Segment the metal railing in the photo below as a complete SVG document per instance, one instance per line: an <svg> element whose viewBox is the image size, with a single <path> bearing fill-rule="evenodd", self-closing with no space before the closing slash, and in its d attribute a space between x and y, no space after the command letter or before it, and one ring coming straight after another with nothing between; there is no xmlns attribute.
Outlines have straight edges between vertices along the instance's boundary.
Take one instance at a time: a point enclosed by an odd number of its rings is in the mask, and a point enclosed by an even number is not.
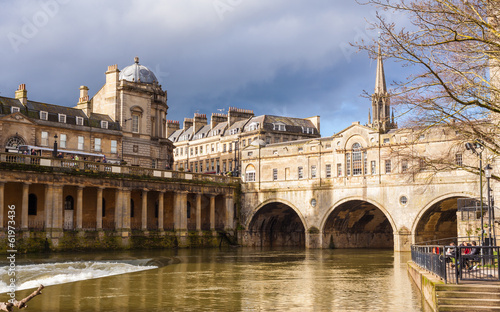
<svg viewBox="0 0 500 312"><path fill-rule="evenodd" d="M111 174L119 174L170 179L180 179L198 181L206 181L220 183L238 183L241 179L237 177L229 177L220 175L186 172L156 169L134 166L129 166L116 164L69 159L44 157L29 155L10 153L0 153L0 162L30 165L35 165L43 167L63 168L67 170L94 172L99 172Z"/></svg>
<svg viewBox="0 0 500 312"><path fill-rule="evenodd" d="M412 261L422 268L425 269L439 277L446 283L450 282L458 284L461 281L500 281L500 246L457 246L429 245L423 246L413 245L411 251Z"/></svg>

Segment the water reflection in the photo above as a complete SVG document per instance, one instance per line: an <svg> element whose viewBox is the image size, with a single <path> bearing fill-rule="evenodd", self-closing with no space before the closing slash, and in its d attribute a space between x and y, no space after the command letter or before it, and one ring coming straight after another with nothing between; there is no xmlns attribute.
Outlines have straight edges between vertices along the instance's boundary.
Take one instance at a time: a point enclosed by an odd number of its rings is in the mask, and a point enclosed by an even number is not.
<svg viewBox="0 0 500 312"><path fill-rule="evenodd" d="M423 311L420 294L411 283L406 272L406 263L409 259L409 253L395 253L383 250L296 250L292 249L268 250L242 248L234 250L194 250L135 252L116 254L98 254L99 260L109 260L110 256L118 260L144 258L167 258L178 259L177 263L172 263L157 269L46 287L42 296L35 298L30 306L30 311L258 311L402 311ZM18 298L25 295L31 291L19 291ZM66 255L73 260L80 255ZM25 259L36 263L40 259ZM64 260L61 255L57 255L59 262ZM82 257L93 257L89 254Z"/></svg>

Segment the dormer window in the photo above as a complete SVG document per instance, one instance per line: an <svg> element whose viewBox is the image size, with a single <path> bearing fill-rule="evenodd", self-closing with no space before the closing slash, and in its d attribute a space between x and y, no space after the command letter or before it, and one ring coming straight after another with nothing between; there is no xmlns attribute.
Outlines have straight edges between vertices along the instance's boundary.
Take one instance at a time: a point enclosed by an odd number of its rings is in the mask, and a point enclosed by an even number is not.
<svg viewBox="0 0 500 312"><path fill-rule="evenodd" d="M43 120L48 120L48 112L44 111L40 111L40 119Z"/></svg>
<svg viewBox="0 0 500 312"><path fill-rule="evenodd" d="M259 123L255 122L253 124L252 122L249 126L249 131L253 131L258 129L259 127Z"/></svg>
<svg viewBox="0 0 500 312"><path fill-rule="evenodd" d="M11 113L13 113L20 112L20 108L18 107L12 106L11 109Z"/></svg>
<svg viewBox="0 0 500 312"><path fill-rule="evenodd" d="M66 115L64 114L58 114L58 119L60 123L66 123Z"/></svg>
<svg viewBox="0 0 500 312"><path fill-rule="evenodd" d="M104 129L108 129L108 121L101 121L101 128Z"/></svg>
<svg viewBox="0 0 500 312"><path fill-rule="evenodd" d="M83 117L76 117L76 125L83 126L84 122L84 121Z"/></svg>
<svg viewBox="0 0 500 312"><path fill-rule="evenodd" d="M286 127L285 124L279 123L274 123L273 126L273 130L282 131L286 131Z"/></svg>
<svg viewBox="0 0 500 312"><path fill-rule="evenodd" d="M308 127L302 127L302 133L310 134L314 134L314 128Z"/></svg>
<svg viewBox="0 0 500 312"><path fill-rule="evenodd" d="M239 132L239 128L234 128L230 130L229 133L231 135L237 134Z"/></svg>

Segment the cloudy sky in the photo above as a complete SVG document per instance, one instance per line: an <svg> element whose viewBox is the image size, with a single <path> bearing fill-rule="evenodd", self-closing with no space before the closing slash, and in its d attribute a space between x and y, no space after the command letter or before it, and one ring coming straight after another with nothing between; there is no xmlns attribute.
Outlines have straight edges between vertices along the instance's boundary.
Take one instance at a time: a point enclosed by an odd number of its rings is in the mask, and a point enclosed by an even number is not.
<svg viewBox="0 0 500 312"><path fill-rule="evenodd" d="M354 0L134 0L108 1L86 0L0 0L0 56L2 60L2 74L0 78L0 96L13 97L18 85L25 82L30 100L74 107L78 100L80 84L88 86L92 97L105 82L104 74L108 65L117 64L120 69L132 64L135 56L140 56L140 62L154 71L161 85L168 91L169 119L182 120L196 112L210 114L231 106L252 109L256 115L266 114L299 117L321 116L321 136L328 136L343 129L356 120L366 124L370 100L361 96L364 90L373 92L376 64L365 52L359 53L348 44L360 39L371 40L377 38L377 31L370 30L367 21L374 20L375 8L358 5ZM386 75L389 82L404 74L404 70L387 60Z"/></svg>

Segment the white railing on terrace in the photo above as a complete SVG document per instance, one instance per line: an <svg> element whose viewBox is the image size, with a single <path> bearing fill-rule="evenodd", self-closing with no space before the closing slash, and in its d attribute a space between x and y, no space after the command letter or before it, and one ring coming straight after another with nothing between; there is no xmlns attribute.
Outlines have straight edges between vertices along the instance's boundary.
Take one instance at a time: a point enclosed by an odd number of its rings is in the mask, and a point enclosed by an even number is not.
<svg viewBox="0 0 500 312"><path fill-rule="evenodd" d="M0 153L0 163L14 163L30 165L35 165L43 167L63 168L69 170L88 172L102 172L106 173L119 174L143 176L159 178L167 178L200 181L207 181L221 183L238 183L241 179L237 177L230 177L219 175L185 172L149 168L134 166L130 166L106 163L67 159L61 158L50 158L37 156L8 153Z"/></svg>

